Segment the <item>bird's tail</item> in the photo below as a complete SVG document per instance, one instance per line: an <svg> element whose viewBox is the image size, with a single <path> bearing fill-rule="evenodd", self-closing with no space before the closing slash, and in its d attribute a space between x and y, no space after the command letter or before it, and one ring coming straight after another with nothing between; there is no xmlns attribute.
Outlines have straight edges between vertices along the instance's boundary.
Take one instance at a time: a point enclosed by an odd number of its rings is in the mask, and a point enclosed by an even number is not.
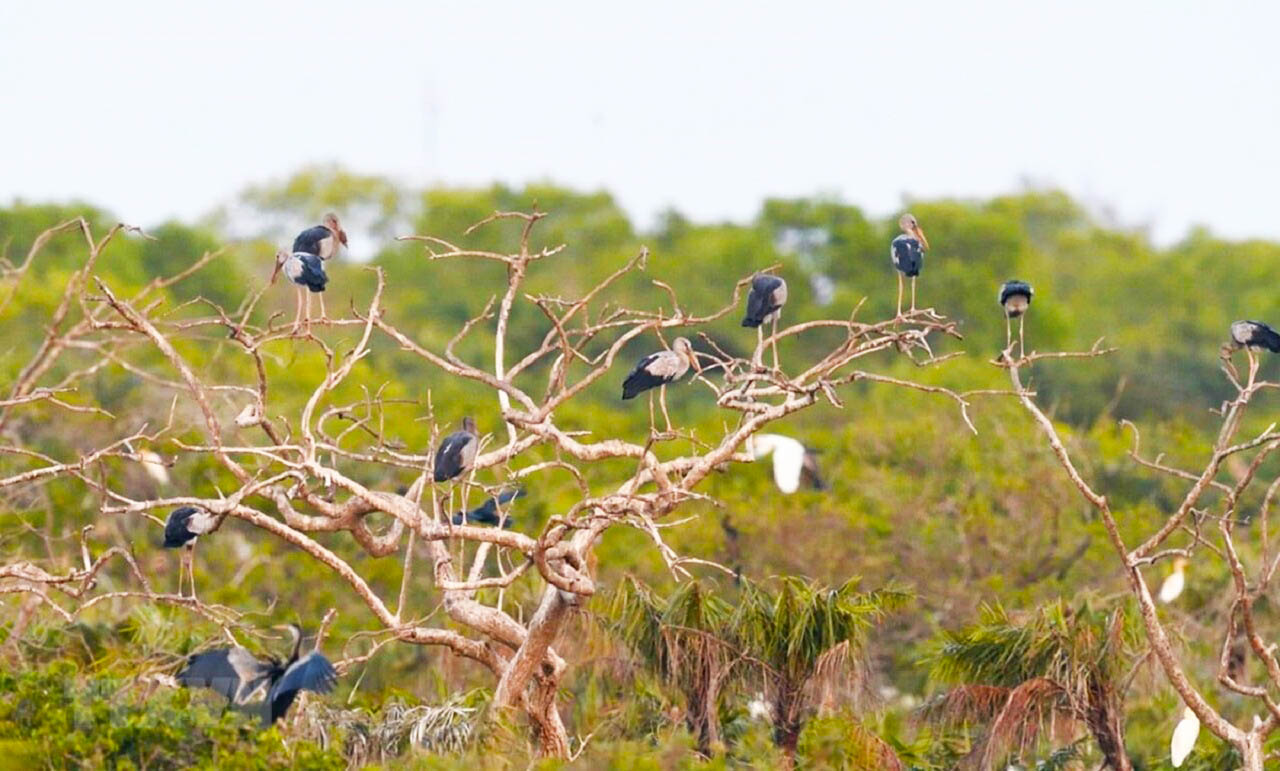
<svg viewBox="0 0 1280 771"><path fill-rule="evenodd" d="M1270 329L1263 329L1261 337L1261 342L1264 347L1270 351L1276 353L1280 353L1280 333Z"/></svg>
<svg viewBox="0 0 1280 771"><path fill-rule="evenodd" d="M741 326L744 327L755 328L760 326L763 322L763 318L747 315L742 319Z"/></svg>

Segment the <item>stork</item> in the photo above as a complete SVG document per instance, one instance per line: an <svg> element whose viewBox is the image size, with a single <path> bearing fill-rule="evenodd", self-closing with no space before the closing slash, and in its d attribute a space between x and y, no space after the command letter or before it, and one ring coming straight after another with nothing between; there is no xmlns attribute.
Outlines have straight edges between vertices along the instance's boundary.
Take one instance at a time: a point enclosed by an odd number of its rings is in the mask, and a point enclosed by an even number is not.
<svg viewBox="0 0 1280 771"><path fill-rule="evenodd" d="M505 529L509 529L512 525L512 519L504 512L500 512L499 507L505 505L516 498L523 497L526 492L522 489L509 489L501 492L496 497L490 497L480 506L464 513L458 512L454 513L451 520L453 525L472 524L489 525L496 526L500 524Z"/></svg>
<svg viewBox="0 0 1280 771"><path fill-rule="evenodd" d="M319 256L305 252L289 252L282 250L276 254L275 266L270 281L273 285L281 273L297 286L297 312L295 316L294 330L301 325L305 296L306 323L309 330L311 317L311 305L310 296L307 292L319 294L324 292L328 279Z"/></svg>
<svg viewBox="0 0 1280 771"><path fill-rule="evenodd" d="M666 423L668 433L673 431L665 403L665 386L683 377L691 367L697 372L702 372L691 344L687 338L678 337L673 341L671 350L658 351L642 358L628 375L623 384L622 400L629 400L643 392L658 388L661 407ZM649 405L650 411L650 428L652 434L654 425L652 392Z"/></svg>
<svg viewBox="0 0 1280 771"><path fill-rule="evenodd" d="M1020 318L1019 343L1020 357L1025 356L1024 335L1025 314L1029 308L1034 293L1030 283L1015 279L1010 279L1001 286L998 296L998 302L1003 308L1006 319L1006 352L1012 347L1011 328L1011 318Z"/></svg>
<svg viewBox="0 0 1280 771"><path fill-rule="evenodd" d="M205 687L217 691L236 706L245 706L258 694L263 693L263 723L269 725L283 717L302 689L327 694L336 684L337 673L327 658L316 649L300 657L301 630L295 623L276 628L288 630L293 638L291 655L283 663L274 658L260 660L242 646L216 649L191 656L184 670L175 677L185 687Z"/></svg>
<svg viewBox="0 0 1280 771"><path fill-rule="evenodd" d="M143 471L158 485L162 487L167 486L170 482L170 478L165 461L162 456L151 450L143 449L138 452L138 457L142 465Z"/></svg>
<svg viewBox="0 0 1280 771"><path fill-rule="evenodd" d="M915 311L916 299L916 279L922 270L924 258L924 252L928 250L929 244L914 215L905 212L899 220L899 227L903 232L892 240L891 247L891 262L898 272L898 291L897 316L901 317L901 306L904 288L903 281L904 276L911 278L911 311Z"/></svg>
<svg viewBox="0 0 1280 771"><path fill-rule="evenodd" d="M1158 594L1159 601L1166 604L1171 603L1178 598L1185 588L1186 581L1185 570L1189 560L1185 557L1179 556L1173 560L1172 571L1163 581Z"/></svg>
<svg viewBox="0 0 1280 771"><path fill-rule="evenodd" d="M292 251L317 255L322 260L332 259L340 248L348 245L347 235L340 225L336 214L328 213L324 216L322 225L314 226L302 231L294 240ZM322 319L327 318L322 295L320 301Z"/></svg>
<svg viewBox="0 0 1280 771"><path fill-rule="evenodd" d="M478 447L478 438L476 424L471 416L463 417L461 429L446 436L438 447L434 463L434 481L438 483L453 479L472 468Z"/></svg>
<svg viewBox="0 0 1280 771"><path fill-rule="evenodd" d="M1190 707L1185 707L1182 719L1177 724L1172 735L1170 744L1171 764L1174 768L1180 768L1191 752L1197 739L1201 722Z"/></svg>
<svg viewBox="0 0 1280 771"><path fill-rule="evenodd" d="M768 433L759 433L748 437L746 442L748 450L757 461L772 455L773 461L773 474L775 483L782 493L791 494L797 491L804 477L816 491L829 488L819 473L815 453L800 442L790 437Z"/></svg>
<svg viewBox="0 0 1280 771"><path fill-rule="evenodd" d="M183 548L184 552L180 564L178 594L182 595L182 578L184 565L190 579L191 591L191 598L196 599L194 580L194 547L199 536L212 532L217 526L219 517L199 507L185 506L174 510L167 518L164 533L163 547L169 549Z"/></svg>
<svg viewBox="0 0 1280 771"><path fill-rule="evenodd" d="M1280 334L1266 323L1252 320L1240 320L1232 323L1230 327L1230 341L1222 347L1222 357L1229 364L1231 355L1237 350L1244 348L1248 357L1250 369L1250 381L1256 374L1258 363L1254 353L1259 349L1265 349L1274 352L1280 352Z"/></svg>
<svg viewBox="0 0 1280 771"><path fill-rule="evenodd" d="M753 327L757 329L758 342L756 352L756 365L762 356L763 338L762 325L769 321L772 325L772 345L775 371L779 366L776 336L781 309L787 301L788 291L786 281L780 277L766 274L755 274L747 300L746 313L741 323L743 327Z"/></svg>

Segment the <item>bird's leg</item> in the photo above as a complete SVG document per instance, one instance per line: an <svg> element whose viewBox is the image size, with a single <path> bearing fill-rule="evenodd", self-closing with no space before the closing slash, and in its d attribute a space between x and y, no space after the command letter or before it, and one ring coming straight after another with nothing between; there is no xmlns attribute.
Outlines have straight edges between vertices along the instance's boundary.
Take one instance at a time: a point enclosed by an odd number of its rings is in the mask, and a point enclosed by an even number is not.
<svg viewBox="0 0 1280 771"><path fill-rule="evenodd" d="M1025 341L1024 337L1025 319L1025 313L1020 317L1019 332L1019 342L1020 358L1025 358Z"/></svg>
<svg viewBox="0 0 1280 771"><path fill-rule="evenodd" d="M666 425L666 433L669 434L674 433L665 402L665 384L659 388L659 401Z"/></svg>
<svg viewBox="0 0 1280 771"><path fill-rule="evenodd" d="M305 328L308 333L310 332L311 312L311 301L312 303L311 293L308 291L304 293L306 295L305 308Z"/></svg>
<svg viewBox="0 0 1280 771"><path fill-rule="evenodd" d="M654 404L653 393L651 389L649 392L649 406L650 428L649 434L651 437L656 434L655 421Z"/></svg>
<svg viewBox="0 0 1280 771"><path fill-rule="evenodd" d="M756 326L757 332L757 345L753 355L752 365L756 368L762 368L763 346L763 325Z"/></svg>
<svg viewBox="0 0 1280 771"><path fill-rule="evenodd" d="M910 311L913 312L916 310L916 281L917 277L913 276L911 278L911 304Z"/></svg>
<svg viewBox="0 0 1280 771"><path fill-rule="evenodd" d="M1249 365L1249 371L1247 385L1251 386L1254 384L1259 366L1259 363L1253 348L1247 346L1246 349Z"/></svg>
<svg viewBox="0 0 1280 771"><path fill-rule="evenodd" d="M773 367L776 372L780 370L778 349L777 340L778 313L775 312L772 322L771 344L773 355Z"/></svg>
<svg viewBox="0 0 1280 771"><path fill-rule="evenodd" d="M901 308L902 304L904 289L903 280L903 276L901 272L897 273L898 284L897 307L897 312L896 317L900 320L902 316L902 312Z"/></svg>
<svg viewBox="0 0 1280 771"><path fill-rule="evenodd" d="M303 294L304 290L300 287L295 287L296 306L295 321L294 319L293 329L295 334L301 325L302 315L304 299Z"/></svg>
<svg viewBox="0 0 1280 771"><path fill-rule="evenodd" d="M327 314L323 297L324 297L323 293L318 294L318 299L320 307L320 321L327 321Z"/></svg>
<svg viewBox="0 0 1280 771"><path fill-rule="evenodd" d="M183 550L183 561L185 564L191 590L191 597L195 600L194 571L193 548L189 543ZM181 596L181 581L179 592Z"/></svg>
<svg viewBox="0 0 1280 771"><path fill-rule="evenodd" d="M1005 349L1006 356L1012 347L1011 332L1011 319L1007 312L1006 315L1006 344Z"/></svg>

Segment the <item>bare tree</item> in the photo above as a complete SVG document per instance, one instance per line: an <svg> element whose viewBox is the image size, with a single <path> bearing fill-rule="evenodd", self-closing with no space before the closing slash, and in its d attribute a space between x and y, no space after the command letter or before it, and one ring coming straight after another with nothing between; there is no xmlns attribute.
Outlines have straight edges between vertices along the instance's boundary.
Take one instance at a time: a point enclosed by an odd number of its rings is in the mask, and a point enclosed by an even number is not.
<svg viewBox="0 0 1280 771"><path fill-rule="evenodd" d="M74 229L83 234L88 256L67 284L41 344L0 405L1 456L23 467L0 479L0 494L13 496L55 480L81 485L100 501L75 553L51 542L46 559L20 559L0 567L0 593L30 594L68 622L96 604L133 601L175 604L231 629L245 630L236 610L157 590L126 548L115 546L96 555L87 533L97 519L141 517L159 524L154 512L191 505L255 528L302 551L342 580L367 608L369 628L385 643L440 646L489 670L496 684L492 707L526 714L541 753L566 758L572 749L556 700L566 662L554 646L573 609L597 592L592 551L607 529L628 526L646 533L676 578L688 577L693 566L724 569L712 562L678 554L663 541L669 513L704 496L695 489L711 473L752 458L741 449L746 438L773 421L825 401L841 407L840 387L861 380L937 394L954 401L971 429L968 407L973 396L1013 394L994 390L958 392L858 368L879 353L908 356L924 367L949 359L932 355L930 336L959 336L953 323L926 309L879 322L811 319L765 336L750 359L730 355L703 333L702 370L695 380L706 393L706 408L725 411L724 429L712 438L680 430L651 434L643 444L609 436L609 425L581 433L557 423L563 407L606 377L622 379L615 362L629 343L644 338L665 345L668 332L701 329L732 312L750 275L725 288L727 305L700 315L682 308L677 289L655 279L661 304L655 311L620 307L607 300L618 279L645 268L645 249L578 298L532 295L522 292L529 270L564 253L565 245L533 250L529 238L544 213L496 212L467 231L512 219L522 227L513 253L473 250L430 235L408 237L424 245L426 260L495 260L507 269L500 300L490 303L437 352L400 329L384 314L382 269L370 298L347 318L315 322L305 330L260 317L264 285L232 311L202 299L175 310L162 290L192 277L218 256L207 254L173 276L157 279L128 298L97 274L99 256L120 228L96 240L83 219L64 223L37 238L23 270L49 239ZM399 346L391 355L413 357L495 399L504 429L485 438L469 473L451 483L432 482L430 447L417 454L395 443L382 426L394 405L371 387L359 403L337 403L338 386L363 377L362 362L379 336ZM67 410L99 411L63 395L103 371L128 372L148 388L175 394L166 426L117 429L127 418L108 425L113 437L60 459L24 448L24 428L11 422L26 405L44 402ZM183 457L209 457L234 486L213 497L132 494L109 473L107 461L142 463L135 446L162 441ZM513 482L531 486L545 476L552 485L568 478L578 492L574 504L554 515L536 535L452 522L450 513ZM270 383L268 348L314 345L329 364L296 415L280 416ZM370 557L399 555L400 587L395 596L381 596L354 563L314 539L313 534L344 532ZM242 383L221 383L189 362L192 349L248 356L257 377ZM546 332L531 350L508 352L508 333L515 307L539 311ZM421 591L409 592L419 563L417 544L425 545L430 579L450 626L428 623ZM492 334L492 365L468 361L455 351L461 340ZM124 561L133 588L98 591L94 581L109 562ZM375 471L417 474L404 493L373 489L357 480L388 477ZM528 581L540 597L535 608L520 608L499 590ZM761 352L782 342L794 355L793 369L763 367ZM829 350L812 353L804 336L836 330L843 338ZM336 331L355 336L350 351L335 350L320 334ZM227 439L231 414L240 428L253 427L257 442ZM193 416L201 442L178 439L185 415ZM616 477L617 460L631 461L633 472ZM430 406L413 408L435 422Z"/></svg>
<svg viewBox="0 0 1280 771"><path fill-rule="evenodd" d="M1269 514L1280 480L1269 482L1261 496L1247 494L1259 482L1260 467L1280 446L1274 423L1252 438L1238 438L1246 410L1260 392L1280 388L1280 384L1258 379L1258 361L1253 350L1245 349L1249 369L1242 379L1231 359L1232 348L1223 348L1222 369L1236 395L1220 406L1221 425L1202 467L1194 471L1166 463L1163 454L1150 459L1142 454L1138 428L1128 420L1123 423L1134 435L1129 457L1141 467L1185 483L1185 494L1157 528L1137 545L1129 546L1103 489L1086 478L1052 421L1022 384L1022 371L1042 359L1090 358L1110 353L1099 340L1090 351L1074 353L1030 353L1014 358L1011 345L996 362L1007 369L1020 401L1042 430L1055 457L1086 501L1098 511L1110 540L1123 565L1129 588L1136 599L1151 651L1171 686L1206 728L1238 750L1247 771L1261 771L1264 765L1263 742L1280 724L1280 707L1270 689L1280 687L1280 666L1275 643L1264 640L1254 604L1265 595L1280 564L1280 554L1270 532ZM1181 557L1203 564L1215 560L1225 564L1231 576L1229 607L1223 624L1216 631L1221 637L1216 680L1224 693L1255 700L1265 719L1253 719L1247 728L1235 724L1214 707L1188 674L1187 654L1176 649L1166 621L1161 618L1142 569ZM1244 681L1238 636L1241 632L1249 644L1247 654L1257 660L1265 674L1260 682ZM1231 482L1219 480L1219 472L1238 456L1250 458ZM1257 524L1242 531L1249 538L1237 541L1240 524Z"/></svg>

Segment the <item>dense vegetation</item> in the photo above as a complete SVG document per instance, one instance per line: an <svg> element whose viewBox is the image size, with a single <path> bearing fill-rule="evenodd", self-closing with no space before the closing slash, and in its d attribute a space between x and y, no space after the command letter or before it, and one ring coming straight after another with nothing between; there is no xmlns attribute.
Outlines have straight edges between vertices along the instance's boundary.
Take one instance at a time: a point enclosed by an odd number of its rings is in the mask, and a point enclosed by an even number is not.
<svg viewBox="0 0 1280 771"><path fill-rule="evenodd" d="M844 392L845 410L819 405L773 428L816 448L832 489L781 496L764 465L728 467L702 488L713 502L690 503L665 538L676 551L736 567L741 582L713 572L677 586L643 532L611 530L598 550L601 583L614 590L575 613L573 638L557 642L571 662L569 733L589 740L578 762L594 767L747 767L782 763L790 751L801 766L947 768L978 758L1044 768L1097 767L1110 752L1124 751L1141 768L1164 768L1181 702L1146 658L1145 640L1102 526L1055 464L1035 426L1010 398L975 402L973 436L951 404L932 395L857 382ZM911 204L933 244L920 284L921 301L960 323L964 340L943 342L934 353L964 353L927 371L886 355L884 372L956 389L1007 388L1007 374L989 363L1005 339L995 290L1006 277L1027 278L1038 292L1027 325L1029 349L1087 349L1101 336L1119 351L1099 360L1037 362L1031 384L1108 492L1126 536L1135 541L1156 527L1181 496L1182 486L1134 467L1122 419L1136 422L1169 463L1196 467L1214 435L1214 409L1230 394L1216 357L1233 318L1280 319L1280 299L1266 279L1280 263L1277 243L1224 243L1203 230L1164 250L1135 233L1105 227L1061 192L1030 191L985 201L919 201ZM608 195L553 188L410 191L386 181L321 168L252 191L202 224L167 223L112 243L95 271L115 289L136 289L209 251L222 251L197 282L178 284L163 298L177 311L200 296L232 310L267 278L276 244L329 208L342 212L353 237L380 244L372 261L388 276L385 311L404 330L440 347L489 300L502 267L480 262L428 263L417 243L390 240L397 234L457 235L495 210L548 210L536 247L568 243L569 258L530 278L529 291L576 297L648 245L647 273L620 282L622 301L649 307L664 302L651 277L677 286L684 304L703 313L724 304L738 278L777 262L791 283L786 319L892 316L896 283L886 255L896 219L870 219L854 206L823 199L768 200L751 224L699 224L671 212L641 233ZM157 678L218 630L180 608L118 602L99 606L70 627L17 594L1 594L0 750L32 767L341 767L347 758L424 768L523 767L534 748L518 726L476 720L465 741L418 741L439 751L407 751L409 733L390 731L391 703L453 708L451 715L479 715L487 696L473 666L441 650L404 645L383 646L295 722L264 733L210 697L165 688ZM349 640L368 623L351 593L281 542L229 527L197 553L201 598L238 609L263 626L296 619L312 626L333 606L335 638ZM0 505L0 547L5 558L50 562L91 523L96 543L126 545L157 585L177 584L177 557L158 548L160 528L94 518L99 501L80 484L60 482L8 492ZM0 289L0 320L7 342L0 380L13 382L41 338L67 279L83 260L83 243L57 238ZM1222 623L1227 572L1208 563L1192 569L1186 594L1165 612L1198 682L1211 687L1219 658L1210 629ZM131 425L168 421L173 392L119 368L104 368L67 400L99 406ZM391 356L383 342L362 363L365 387L436 407L472 398L471 386ZM96 421L37 406L4 426L4 442L60 457L99 443ZM15 204L0 211L2 255L17 268L39 232L77 215L103 226L118 216L91 206ZM575 426L639 439L648 427L645 408L618 409L617 377L591 387L570 413ZM362 264L330 262L329 312L366 304L375 280ZM325 369L321 356L301 353L274 363L290 374L274 385L276 403L300 405ZM667 398L677 422L711 431L721 419L694 388L673 388ZM530 529L558 511L555 490L533 489L518 510L516 529ZM192 458L173 468L174 486L216 492L210 461ZM1204 730L1187 768L1228 768L1230 749ZM747 708L772 678L785 678L796 705L770 704L763 718ZM524 351L542 340L541 318L515 316L509 346ZM723 349L742 354L752 340L727 317L709 332ZM1026 699L1027 724L996 730L1011 691ZM509 247L514 226L480 231L469 245L500 250ZM843 641L838 671L822 694L805 690ZM109 471L141 491L154 484L136 464L112 463ZM365 557L358 564L372 583L392 582L385 561ZM230 358L197 363L232 380L248 366ZM1221 691L1219 708L1241 722L1253 705ZM292 291L277 287L262 310L292 314ZM427 446L430 435L409 416L399 433L410 445ZM191 412L181 411L174 439L198 444ZM510 603L536 605L534 590L520 583L508 589ZM320 736L313 715L324 708L338 729ZM469 338L458 353L478 360L490 354ZM787 637L825 612L802 641ZM124 586L129 576L106 572L101 582ZM352 333L338 331L332 344L350 346ZM374 480L392 490L410 477ZM1267 426L1265 402L1251 435ZM723 677L707 702L707 679Z"/></svg>

